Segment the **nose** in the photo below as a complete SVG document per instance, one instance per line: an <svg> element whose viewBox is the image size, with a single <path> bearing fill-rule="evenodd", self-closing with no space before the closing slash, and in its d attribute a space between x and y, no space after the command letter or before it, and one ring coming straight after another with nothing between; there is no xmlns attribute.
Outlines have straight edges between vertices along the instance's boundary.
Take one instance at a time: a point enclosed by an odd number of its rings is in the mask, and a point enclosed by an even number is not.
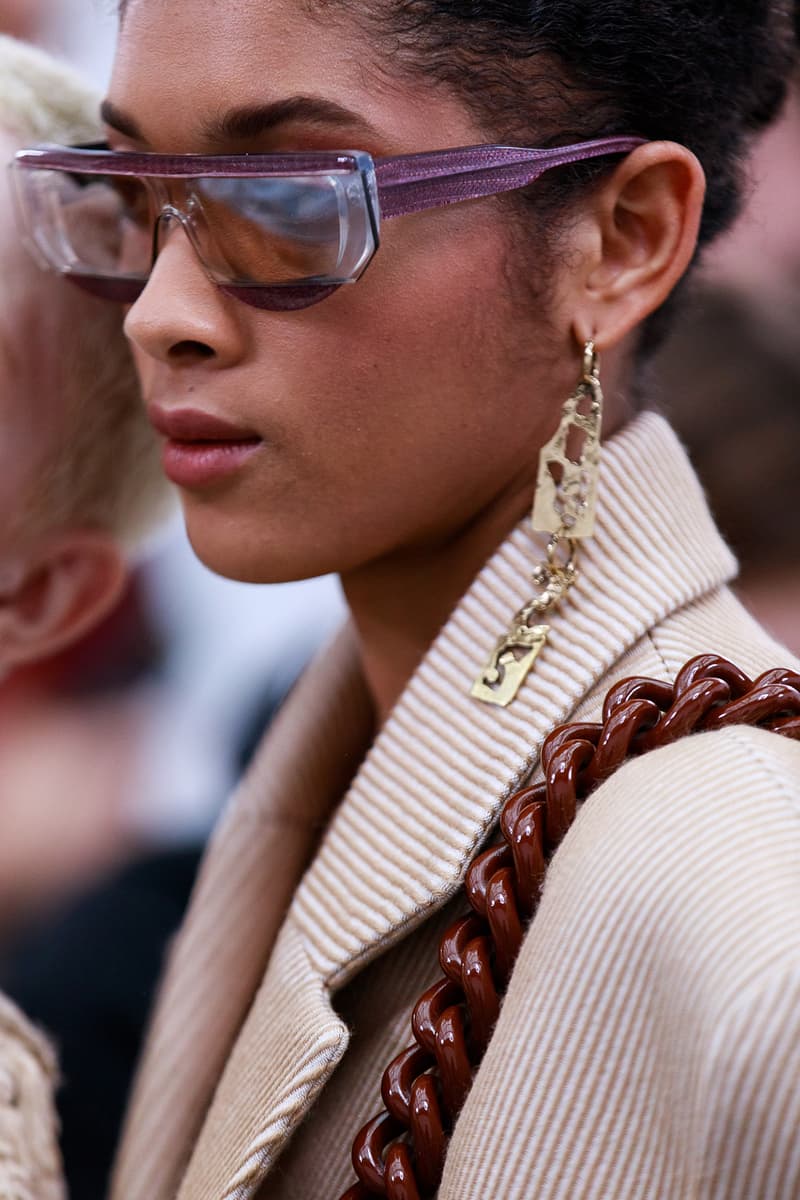
<svg viewBox="0 0 800 1200"><path fill-rule="evenodd" d="M137 347L153 359L170 366L193 365L201 361L218 368L233 366L244 353L245 338L235 311L236 301L227 299L206 273L178 216L167 214L160 221L158 233L159 250L149 279L141 294L128 312L125 322L125 333Z"/></svg>

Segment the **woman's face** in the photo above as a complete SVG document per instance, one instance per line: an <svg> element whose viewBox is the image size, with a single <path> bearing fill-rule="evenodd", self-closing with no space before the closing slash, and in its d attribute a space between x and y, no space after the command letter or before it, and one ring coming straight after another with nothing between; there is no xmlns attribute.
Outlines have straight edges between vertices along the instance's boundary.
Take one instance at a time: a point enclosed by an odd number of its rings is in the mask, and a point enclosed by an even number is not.
<svg viewBox="0 0 800 1200"><path fill-rule="evenodd" d="M450 539L485 510L518 490L521 514L532 493L538 447L552 429L555 406L574 382L578 361L557 302L538 312L513 248L519 234L500 202L490 199L392 220L383 226L381 250L362 279L314 307L290 313L259 311L225 295L207 278L180 226L172 223L147 288L128 314L127 331L133 341L147 405L161 423L183 409L216 417L235 427L249 446L229 453L228 470L182 475L181 491L189 536L199 556L214 570L244 580L275 581L355 568L398 552L415 551ZM378 157L492 141L459 100L445 91L376 71L376 51L350 22L311 20L294 0L181 0L129 0L110 91L115 126L109 130L113 147L179 153L362 149ZM353 116L293 115L277 123L253 119L246 137L211 136L235 110L275 105L297 97L333 102Z"/></svg>

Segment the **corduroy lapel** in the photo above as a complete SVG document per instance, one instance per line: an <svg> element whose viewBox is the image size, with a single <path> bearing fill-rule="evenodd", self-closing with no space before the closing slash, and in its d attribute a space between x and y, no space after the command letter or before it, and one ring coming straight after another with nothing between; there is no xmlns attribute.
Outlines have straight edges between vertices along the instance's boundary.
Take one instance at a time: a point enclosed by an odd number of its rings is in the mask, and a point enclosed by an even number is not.
<svg viewBox="0 0 800 1200"><path fill-rule="evenodd" d="M508 709L486 706L470 697L469 686L516 609L531 598L531 571L543 553L527 522L518 527L477 578L418 669L357 776L299 890L291 914L302 933L315 968L333 991L347 981L369 960L405 934L452 895L505 800L531 772L547 733L568 719L584 695L611 670L624 653L664 617L731 579L737 566L712 521L698 481L674 432L658 414L642 414L608 443L603 456L596 535L582 549L579 580L562 609L552 619L549 641L517 699Z"/></svg>
<svg viewBox="0 0 800 1200"><path fill-rule="evenodd" d="M110 1192L110 1200L173 1200L224 1068L263 977L272 947L295 887L331 806L339 800L362 756L370 735L371 709L357 666L352 634L348 627L307 671L267 735L246 778L232 798L206 854L186 920L170 956L127 1116Z"/></svg>
<svg viewBox="0 0 800 1200"><path fill-rule="evenodd" d="M653 625L675 610L719 586L733 574L735 563L716 532L687 459L666 423L650 413L638 419L610 442L604 455L597 532L582 556L580 581L552 623L550 639L520 695L508 711L482 706L468 695L471 682L516 608L529 598L531 570L542 550L525 525L518 527L478 577L418 669L343 800L293 902L263 982L225 1070L180 1191L181 1200L242 1200L252 1196L345 1051L348 1034L330 1006L330 994L450 897L503 802L535 765L543 738Z"/></svg>

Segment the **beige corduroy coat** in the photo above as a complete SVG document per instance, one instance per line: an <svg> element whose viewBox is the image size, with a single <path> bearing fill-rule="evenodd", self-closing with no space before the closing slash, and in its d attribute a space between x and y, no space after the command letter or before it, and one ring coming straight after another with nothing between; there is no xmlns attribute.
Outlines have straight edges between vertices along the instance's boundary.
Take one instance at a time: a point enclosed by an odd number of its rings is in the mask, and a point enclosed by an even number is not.
<svg viewBox="0 0 800 1200"><path fill-rule="evenodd" d="M534 771L545 734L565 719L595 718L609 685L631 672L671 679L689 656L721 651L752 673L790 660L745 614L726 587L735 565L715 529L685 455L665 422L649 413L614 437L605 450L597 534L584 552L580 581L552 625L551 639L513 707L505 711L480 705L468 695L471 681L513 612L529 597L531 569L542 549L521 525L483 570L428 653L368 755L369 709L349 630L309 670L273 728L213 839L183 931L174 946L127 1122L111 1193L113 1200L332 1200L352 1181L348 1151L355 1131L379 1109L380 1070L409 1040L410 1005L438 975L435 949L468 863L493 826L503 801ZM439 1200L711 1200L798 1200L800 1177L800 746L750 728L691 737L625 766L588 801L551 864L540 909L527 935L493 1039L452 1138Z"/></svg>

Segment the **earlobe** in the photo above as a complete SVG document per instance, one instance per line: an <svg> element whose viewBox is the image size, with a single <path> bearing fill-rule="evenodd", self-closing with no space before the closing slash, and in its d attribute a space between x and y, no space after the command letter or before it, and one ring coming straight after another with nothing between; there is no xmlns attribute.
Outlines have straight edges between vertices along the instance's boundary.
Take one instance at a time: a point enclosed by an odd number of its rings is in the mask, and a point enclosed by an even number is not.
<svg viewBox="0 0 800 1200"><path fill-rule="evenodd" d="M599 191L592 218L598 225L593 243L596 249L585 278L583 313L576 321L577 336L583 337L583 326L592 331L601 350L613 347L664 303L690 265L696 249L705 193L705 176L699 161L688 149L675 143L657 142L645 144L631 153Z"/></svg>
<svg viewBox="0 0 800 1200"><path fill-rule="evenodd" d="M56 535L14 572L8 572L0 592L0 668L19 666L56 653L81 637L107 614L122 594L126 576L126 568L120 552L110 535L96 531L80 531Z"/></svg>

